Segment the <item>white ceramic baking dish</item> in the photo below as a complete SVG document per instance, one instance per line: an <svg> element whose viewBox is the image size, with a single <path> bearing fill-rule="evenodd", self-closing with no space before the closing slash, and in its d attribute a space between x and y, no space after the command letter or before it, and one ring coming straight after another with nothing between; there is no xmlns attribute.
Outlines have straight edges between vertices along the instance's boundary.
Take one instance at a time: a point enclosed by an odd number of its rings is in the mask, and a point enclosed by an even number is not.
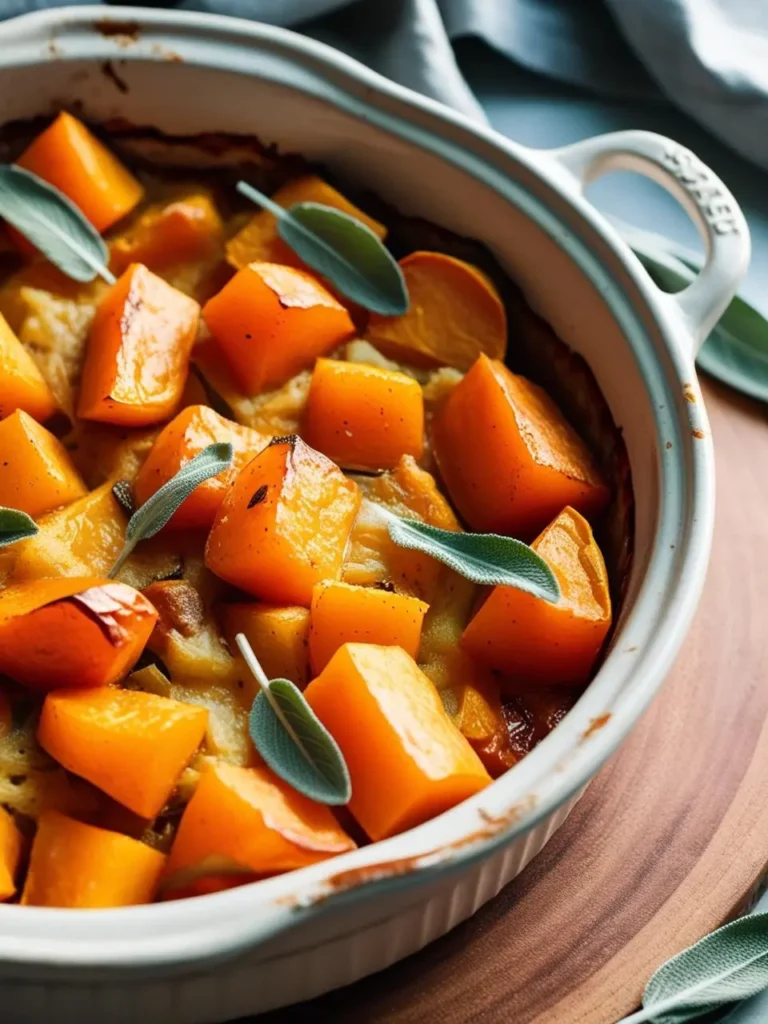
<svg viewBox="0 0 768 1024"><path fill-rule="evenodd" d="M177 135L211 131L250 134L322 162L409 212L484 242L562 338L588 361L626 441L636 496L635 555L629 590L611 651L594 681L570 714L522 763L466 804L407 834L297 872L210 897L125 910L79 912L0 906L0 998L3 1021L141 1021L146 1024L191 1024L224 1020L310 997L384 967L448 931L489 899L536 855L565 818L597 769L632 728L660 685L690 622L704 579L712 528L714 474L712 444L693 365L697 347L731 298L749 263L749 236L742 214L724 185L685 148L653 134L623 131L548 153L526 149L384 79L329 48L284 31L229 18L83 6L31 15L0 26L0 124L69 106L98 121L116 116ZM708 262L696 282L674 298L658 291L628 248L581 194L587 181L613 167L629 167L656 178L684 203L707 241ZM102 74L108 60L120 81Z"/></svg>

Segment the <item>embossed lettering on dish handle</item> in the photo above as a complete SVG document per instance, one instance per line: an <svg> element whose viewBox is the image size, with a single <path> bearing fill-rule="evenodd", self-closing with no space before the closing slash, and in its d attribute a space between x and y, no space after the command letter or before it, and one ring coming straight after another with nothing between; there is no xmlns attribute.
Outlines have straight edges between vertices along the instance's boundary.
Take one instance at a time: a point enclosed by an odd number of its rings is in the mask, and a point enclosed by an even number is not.
<svg viewBox="0 0 768 1024"><path fill-rule="evenodd" d="M582 194L587 184L609 171L617 169L633 170L653 179L664 187L682 204L696 224L705 242L707 254L705 263L697 278L686 288L672 296L657 289L657 302L668 309L682 322L690 337L689 352L694 355L735 294L746 272L750 256L750 239L747 224L736 200L718 176L688 149L663 136L643 131L623 131L588 139L548 153L567 174L574 190Z"/></svg>

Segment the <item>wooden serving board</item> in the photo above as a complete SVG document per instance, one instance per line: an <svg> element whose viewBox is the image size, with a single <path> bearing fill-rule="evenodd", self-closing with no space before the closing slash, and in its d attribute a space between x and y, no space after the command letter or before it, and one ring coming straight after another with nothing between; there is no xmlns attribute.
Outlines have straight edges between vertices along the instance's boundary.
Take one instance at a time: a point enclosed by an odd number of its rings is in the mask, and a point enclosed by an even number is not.
<svg viewBox="0 0 768 1024"><path fill-rule="evenodd" d="M286 1024L308 1020L343 1022L482 1022L486 1024L611 1024L637 1006L644 983L661 962L719 925L752 897L768 862L768 412L758 404L707 381L704 389L717 449L718 495L714 552L702 604L675 668L653 705L620 752L604 767L564 826L526 871L469 921L413 957L357 984L303 1005L263 1016L258 1024Z"/></svg>

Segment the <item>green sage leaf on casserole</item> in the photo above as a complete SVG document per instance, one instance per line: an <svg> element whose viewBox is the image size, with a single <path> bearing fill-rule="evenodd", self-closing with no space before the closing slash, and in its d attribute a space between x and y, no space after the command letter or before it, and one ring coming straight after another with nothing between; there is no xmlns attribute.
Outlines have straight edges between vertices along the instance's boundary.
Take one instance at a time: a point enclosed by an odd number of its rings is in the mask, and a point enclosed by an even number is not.
<svg viewBox="0 0 768 1024"><path fill-rule="evenodd" d="M756 995L768 986L768 911L745 916L722 927L663 964L650 979L643 994L643 1009L623 1019L619 1024L638 1024L649 1021L659 1024L676 1024L695 1019L729 1003Z"/></svg>
<svg viewBox="0 0 768 1024"><path fill-rule="evenodd" d="M478 534L444 530L421 522L387 514L386 518L390 537L399 546L420 551L444 563L466 578L478 584L511 586L555 604L560 599L560 589L556 578L548 563L529 546L514 538L492 534Z"/></svg>
<svg viewBox="0 0 768 1024"><path fill-rule="evenodd" d="M735 297L704 343L697 356L697 364L705 372L747 395L768 403L768 322L760 313L741 298ZM637 255L656 284L664 290L673 293L679 291L694 281L700 269L700 261L696 255L676 243L658 235L616 222L621 234Z"/></svg>
<svg viewBox="0 0 768 1024"><path fill-rule="evenodd" d="M185 465L138 509L131 517L127 525L125 545L109 574L112 578L119 572L126 560L138 543L155 535L166 525L179 507L200 484L229 468L233 458L233 446L229 443L215 443L206 447Z"/></svg>
<svg viewBox="0 0 768 1024"><path fill-rule="evenodd" d="M88 282L99 276L112 285L116 279L107 268L109 257L107 246L99 233L74 203L57 189L30 172L14 165L1 165L0 170L0 216L10 224L67 276L79 282Z"/></svg>
<svg viewBox="0 0 768 1024"><path fill-rule="evenodd" d="M237 187L242 194L275 216L280 236L300 258L334 286L342 294L364 308L383 315L396 316L404 314L408 308L408 294L401 268L377 236L364 224L355 218L332 207L312 202L297 203L286 209L242 180Z"/></svg>
<svg viewBox="0 0 768 1024"><path fill-rule="evenodd" d="M0 548L4 547L38 534L38 528L32 518L25 512L0 506Z"/></svg>
<svg viewBox="0 0 768 1024"><path fill-rule="evenodd" d="M236 642L245 661L261 688L252 705L249 722L250 735L256 748L272 770L297 791L317 802L329 805L344 805L351 798L351 780L342 752L329 732L324 727L296 685L285 679L268 680L245 635L237 634Z"/></svg>

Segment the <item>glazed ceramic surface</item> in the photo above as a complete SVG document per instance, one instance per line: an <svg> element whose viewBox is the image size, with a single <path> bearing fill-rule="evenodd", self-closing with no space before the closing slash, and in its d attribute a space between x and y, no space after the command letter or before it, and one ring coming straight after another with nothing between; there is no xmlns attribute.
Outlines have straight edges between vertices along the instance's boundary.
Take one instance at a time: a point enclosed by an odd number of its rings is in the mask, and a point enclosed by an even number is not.
<svg viewBox="0 0 768 1024"><path fill-rule="evenodd" d="M594 773L636 722L665 676L695 609L706 569L712 526L714 474L712 446L694 370L695 350L732 296L747 267L750 239L742 215L724 185L685 148L645 132L620 132L549 153L525 149L387 81L334 51L290 33L234 19L86 6L31 15L0 26L0 123L72 107L98 122L116 116L178 136L210 131L250 134L329 165L337 174L373 189L405 213L414 213L486 244L535 308L590 365L627 444L636 498L635 557L629 589L611 651L590 687L567 718L519 765L473 799L411 832L307 869L214 896L118 911L64 911L0 905L0 989L4 1021L133 1021L190 1024L224 1020L311 996L381 968L419 948L466 918L524 867L563 821ZM673 298L658 291L620 238L581 195L586 182L613 167L628 167L655 177L686 205L708 243L709 261L694 285ZM122 87L102 73L110 60Z"/></svg>

